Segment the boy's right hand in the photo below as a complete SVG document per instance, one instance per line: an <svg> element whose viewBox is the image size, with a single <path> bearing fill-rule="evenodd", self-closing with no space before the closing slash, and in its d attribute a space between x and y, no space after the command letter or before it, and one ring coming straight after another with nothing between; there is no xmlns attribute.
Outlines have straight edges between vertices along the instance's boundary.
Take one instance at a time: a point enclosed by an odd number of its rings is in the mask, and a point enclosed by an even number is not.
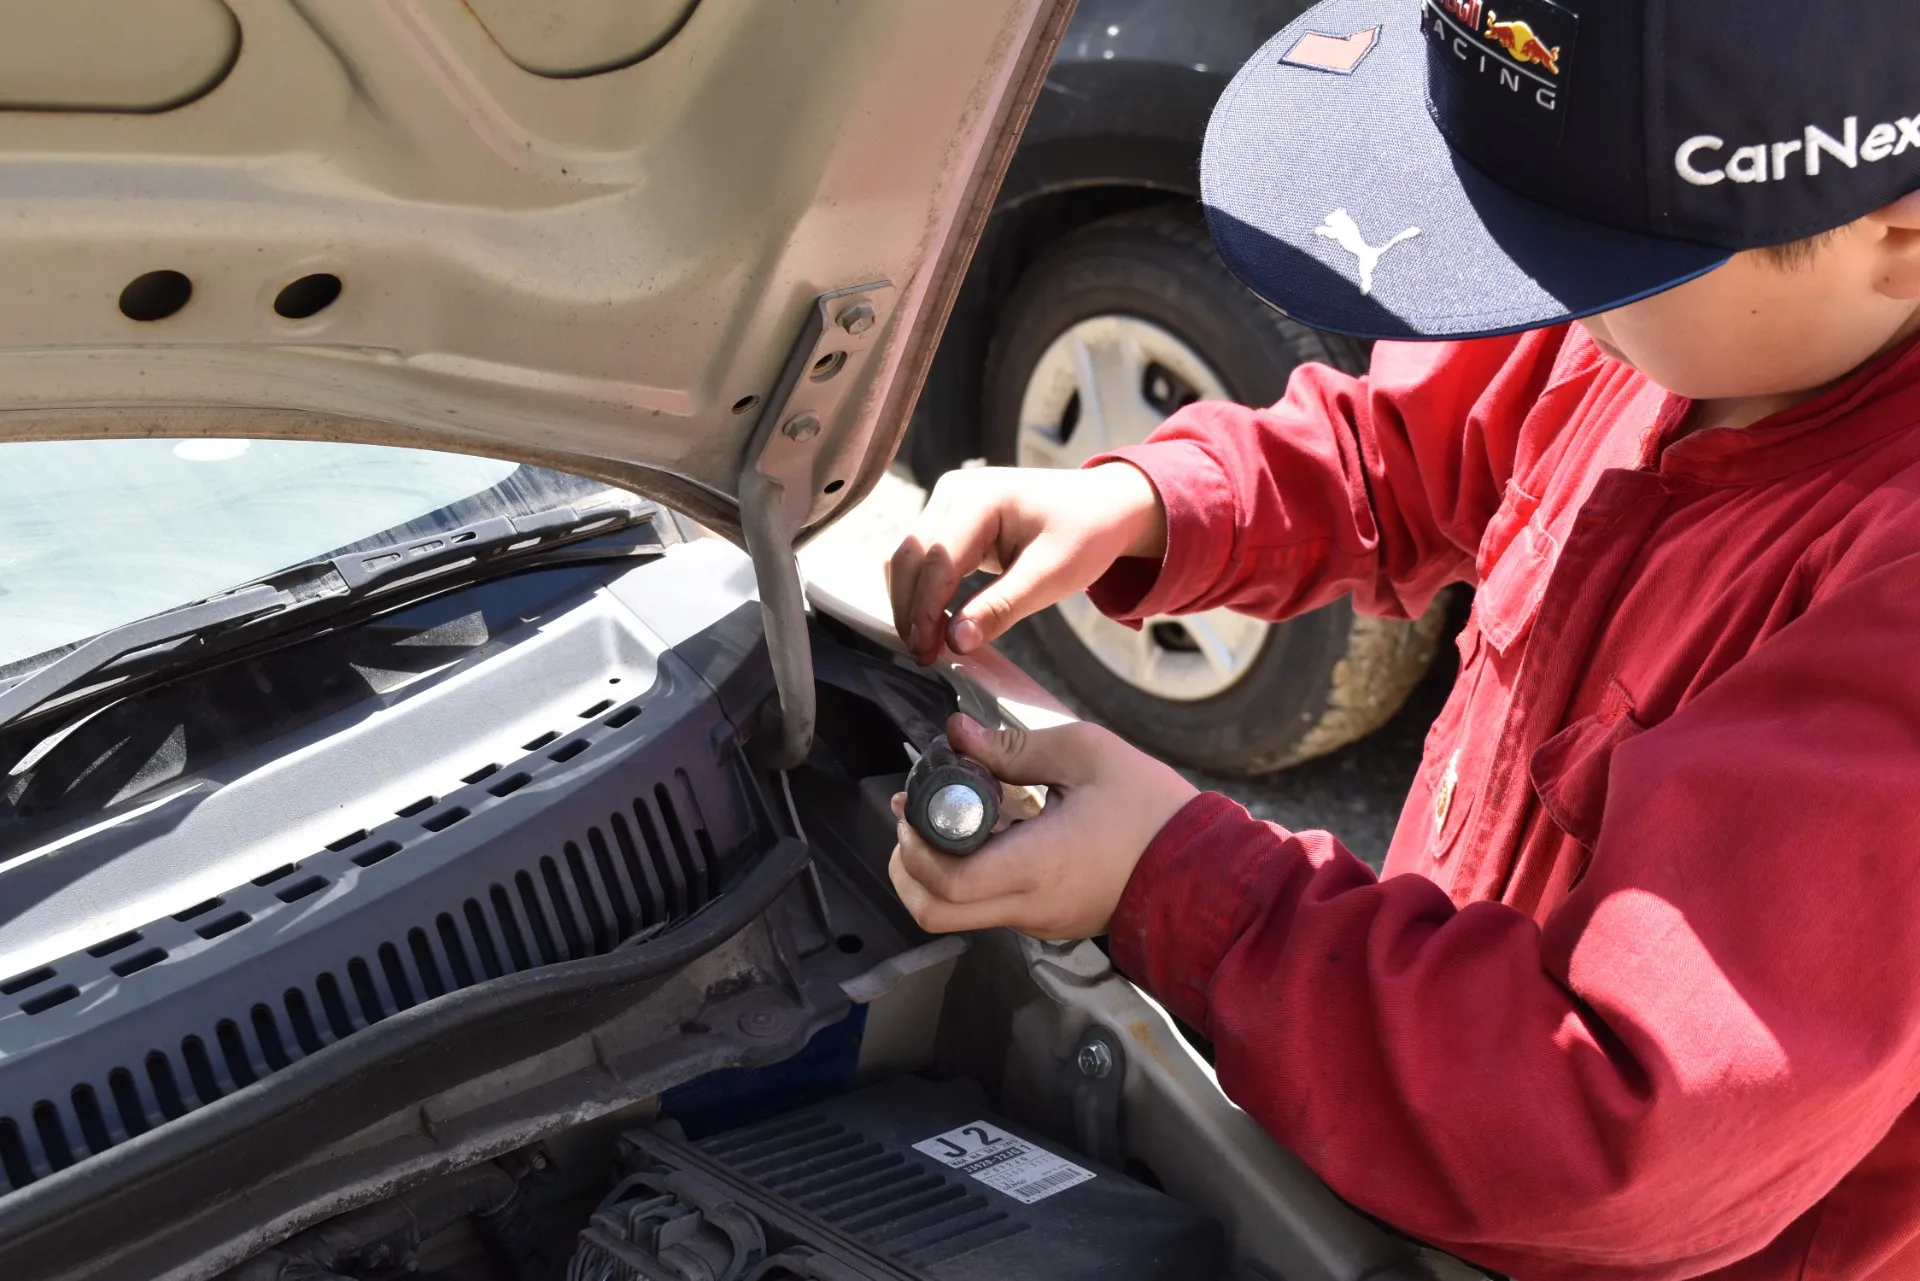
<svg viewBox="0 0 1920 1281"><path fill-rule="evenodd" d="M1091 586L1121 557L1164 557L1166 516L1157 492L1142 472L1127 463L1111 463L1085 470L987 468L951 472L940 479L915 527L891 559L890 584L896 629L916 662L930 665L939 655L943 640L956 652L966 654L997 638L1018 621ZM945 611L964 576L983 569L1001 575L949 621Z"/></svg>

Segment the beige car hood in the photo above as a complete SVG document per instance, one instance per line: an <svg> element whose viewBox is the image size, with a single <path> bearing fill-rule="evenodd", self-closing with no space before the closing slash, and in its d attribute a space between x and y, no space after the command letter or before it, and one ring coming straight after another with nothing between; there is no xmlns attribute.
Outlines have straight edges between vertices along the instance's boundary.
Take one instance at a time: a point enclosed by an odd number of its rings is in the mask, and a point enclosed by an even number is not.
<svg viewBox="0 0 1920 1281"><path fill-rule="evenodd" d="M0 440L136 435L346 438L505 457L596 476L658 497L738 539L743 483L789 547L864 495L893 456L972 245L1071 7L1058 0L0 0ZM338 299L309 317L296 314L326 294L324 276L339 279Z"/></svg>

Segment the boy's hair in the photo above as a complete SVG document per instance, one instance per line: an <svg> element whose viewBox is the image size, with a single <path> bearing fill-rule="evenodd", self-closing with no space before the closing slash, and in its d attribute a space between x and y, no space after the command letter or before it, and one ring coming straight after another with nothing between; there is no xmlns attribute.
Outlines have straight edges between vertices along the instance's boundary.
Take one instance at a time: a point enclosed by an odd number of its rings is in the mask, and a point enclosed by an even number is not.
<svg viewBox="0 0 1920 1281"><path fill-rule="evenodd" d="M1763 247L1759 251L1770 264L1782 270L1791 271L1802 269L1812 264L1824 248L1835 238L1839 230L1837 228L1797 240Z"/></svg>

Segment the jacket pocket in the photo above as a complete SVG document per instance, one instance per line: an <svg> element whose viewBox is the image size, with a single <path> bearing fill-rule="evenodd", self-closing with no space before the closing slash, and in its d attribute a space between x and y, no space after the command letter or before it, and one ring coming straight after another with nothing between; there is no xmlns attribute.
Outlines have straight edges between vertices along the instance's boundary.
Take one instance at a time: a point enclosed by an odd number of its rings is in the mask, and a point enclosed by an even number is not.
<svg viewBox="0 0 1920 1281"><path fill-rule="evenodd" d="M1539 518L1540 500L1510 481L1505 499L1482 540L1477 563L1480 580L1475 599L1475 613L1487 641L1504 654L1526 633L1540 604L1557 557L1558 545Z"/></svg>
<svg viewBox="0 0 1920 1281"><path fill-rule="evenodd" d="M1591 852L1598 838L1606 801L1612 756L1620 745L1645 732L1624 689L1615 681L1601 711L1571 724L1537 748L1529 763L1529 773L1537 796L1554 823Z"/></svg>

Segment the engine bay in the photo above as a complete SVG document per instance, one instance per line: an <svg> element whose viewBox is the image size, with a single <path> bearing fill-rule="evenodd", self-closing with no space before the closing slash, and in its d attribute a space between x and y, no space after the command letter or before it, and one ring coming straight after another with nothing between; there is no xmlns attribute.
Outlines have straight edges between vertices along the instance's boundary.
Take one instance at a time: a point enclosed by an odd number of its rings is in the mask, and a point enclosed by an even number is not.
<svg viewBox="0 0 1920 1281"><path fill-rule="evenodd" d="M574 1281L799 1281L900 1281L927 1276L941 1281L1209 1277L1220 1275L1226 1250L1220 1225L1159 1191L992 1116L981 1089L971 1083L906 1076L696 1139L714 1120L660 1118L620 1129L608 1142L545 1145L464 1171L294 1237L229 1273L233 1281L294 1277L420 1277L454 1281L555 1275ZM914 1140L940 1124L948 1130Z"/></svg>
<svg viewBox="0 0 1920 1281"><path fill-rule="evenodd" d="M808 760L786 773L761 764L774 686L745 557L712 539L647 558L509 577L129 700L32 758L0 872L0 957L0 1274L41 1278L526 1281L1265 1276L1306 1281L1430 1275L1444 1265L1351 1211L1220 1094L1200 1051L1090 943L1049 944L1002 932L936 939L919 932L891 892L892 796L953 709L996 717L992 691L922 673L825 615L811 623L820 720Z"/></svg>

